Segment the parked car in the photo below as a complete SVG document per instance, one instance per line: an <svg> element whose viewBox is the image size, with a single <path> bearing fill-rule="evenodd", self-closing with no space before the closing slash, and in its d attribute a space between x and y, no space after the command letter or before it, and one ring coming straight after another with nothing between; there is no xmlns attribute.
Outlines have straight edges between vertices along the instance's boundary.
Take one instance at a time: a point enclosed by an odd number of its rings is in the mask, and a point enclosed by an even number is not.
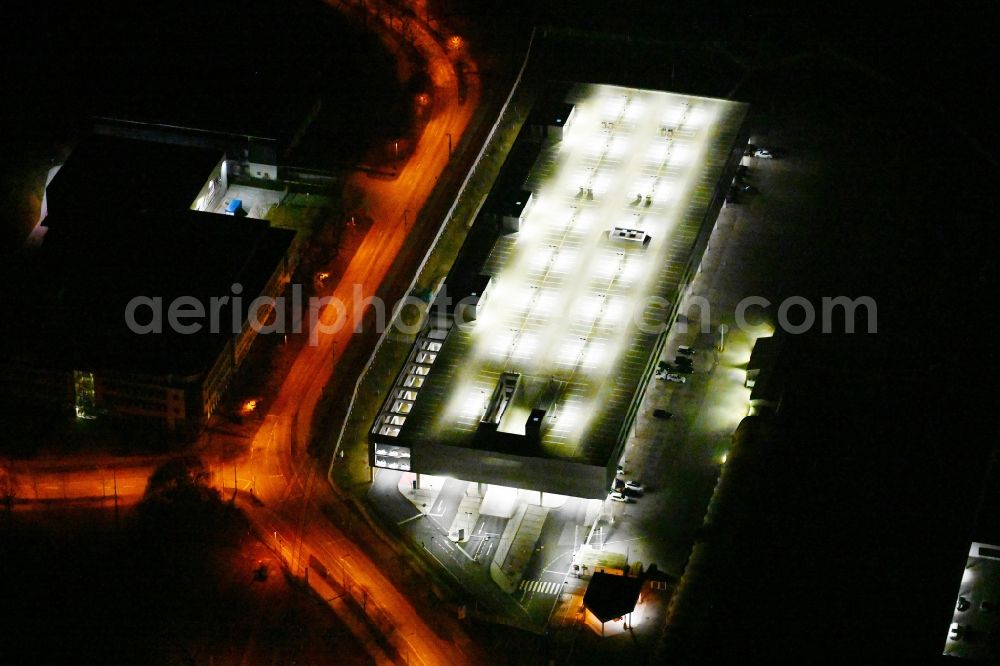
<svg viewBox="0 0 1000 666"><path fill-rule="evenodd" d="M665 376L665 380L677 383L686 383L686 378L674 373L669 373Z"/></svg>
<svg viewBox="0 0 1000 666"><path fill-rule="evenodd" d="M682 354L688 356L692 356L696 354L696 350L689 346L683 345L677 347L677 353Z"/></svg>
<svg viewBox="0 0 1000 666"><path fill-rule="evenodd" d="M620 492L627 497L634 498L638 498L642 496L643 492L639 490L625 486Z"/></svg>
<svg viewBox="0 0 1000 666"><path fill-rule="evenodd" d="M674 358L674 365L684 366L682 365L693 365L693 360L690 356L680 355Z"/></svg>
<svg viewBox="0 0 1000 666"><path fill-rule="evenodd" d="M627 496L620 492L612 492L609 496L612 501L624 503L633 503L635 500L632 498Z"/></svg>
<svg viewBox="0 0 1000 666"><path fill-rule="evenodd" d="M964 627L958 623L953 622L950 626L949 635L949 639L956 641L960 641L964 633Z"/></svg>
<svg viewBox="0 0 1000 666"><path fill-rule="evenodd" d="M664 409L658 408L653 410L653 417L666 420L672 418L672 413Z"/></svg>
<svg viewBox="0 0 1000 666"><path fill-rule="evenodd" d="M971 607L971 603L964 596L960 596L957 603L957 609L959 612L963 612L967 610Z"/></svg>
<svg viewBox="0 0 1000 666"><path fill-rule="evenodd" d="M754 152L754 156L758 158L769 159L773 159L773 154L769 151L763 148L759 148Z"/></svg>
<svg viewBox="0 0 1000 666"><path fill-rule="evenodd" d="M670 367L670 372L674 373L693 374L694 370L692 365L686 364L681 365L675 365Z"/></svg>
<svg viewBox="0 0 1000 666"><path fill-rule="evenodd" d="M749 194L753 194L757 193L757 189L751 185L747 184L743 184L738 187L740 192Z"/></svg>
<svg viewBox="0 0 1000 666"><path fill-rule="evenodd" d="M637 480L629 480L624 484L626 488L634 491L643 492L644 490L644 486L641 481Z"/></svg>
<svg viewBox="0 0 1000 666"><path fill-rule="evenodd" d="M622 474L624 473L624 469L622 465L618 465L617 468L617 474Z"/></svg>

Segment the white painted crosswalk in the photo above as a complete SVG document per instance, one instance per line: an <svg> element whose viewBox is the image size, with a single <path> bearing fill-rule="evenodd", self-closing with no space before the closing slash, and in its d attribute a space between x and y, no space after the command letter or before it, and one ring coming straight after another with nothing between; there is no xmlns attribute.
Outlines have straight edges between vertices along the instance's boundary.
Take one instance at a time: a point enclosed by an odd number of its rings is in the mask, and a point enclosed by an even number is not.
<svg viewBox="0 0 1000 666"><path fill-rule="evenodd" d="M522 580L519 587L519 591L526 592L536 592L544 594L558 594L562 587L561 583L548 581L530 580Z"/></svg>

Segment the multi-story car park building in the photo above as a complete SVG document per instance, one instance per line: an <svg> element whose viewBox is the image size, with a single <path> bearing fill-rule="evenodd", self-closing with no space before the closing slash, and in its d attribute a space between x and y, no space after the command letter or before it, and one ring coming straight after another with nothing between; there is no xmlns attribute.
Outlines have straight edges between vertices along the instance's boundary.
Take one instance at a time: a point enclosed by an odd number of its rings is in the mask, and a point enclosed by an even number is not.
<svg viewBox="0 0 1000 666"><path fill-rule="evenodd" d="M519 137L452 270L430 308L428 320L391 389L369 435L369 465L593 499L606 496L641 399L683 295L696 271L746 143L743 123L748 107L735 102L603 85L574 85L555 104L539 103Z"/></svg>
<svg viewBox="0 0 1000 666"><path fill-rule="evenodd" d="M4 318L0 322L0 391L9 405L14 400L35 411L47 408L84 418L103 416L147 422L179 434L194 434L206 423L259 332L247 317L254 298L282 296L295 268L294 231L272 228L266 221L204 212L205 208L218 207L220 192L225 190L226 163L219 151L95 135L83 141L51 182L46 197L48 212L19 259L5 268ZM213 298L227 300L221 308L215 333L207 316L198 331L172 331L168 321L170 304L180 297L209 309ZM161 332L138 333L126 323L126 305L137 296L160 301L162 322ZM152 310L139 307L135 320L151 322ZM272 315L266 305L256 313L261 321Z"/></svg>

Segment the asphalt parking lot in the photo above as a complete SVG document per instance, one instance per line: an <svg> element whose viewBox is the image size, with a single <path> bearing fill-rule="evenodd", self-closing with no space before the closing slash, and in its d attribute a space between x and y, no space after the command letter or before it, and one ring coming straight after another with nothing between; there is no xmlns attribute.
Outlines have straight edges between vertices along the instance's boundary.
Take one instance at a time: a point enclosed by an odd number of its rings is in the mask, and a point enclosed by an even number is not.
<svg viewBox="0 0 1000 666"><path fill-rule="evenodd" d="M624 472L619 478L642 480L646 492L633 503L606 502L614 523L607 526L605 548L627 553L631 562L637 561L679 578L696 538L733 434L749 407L749 389L744 388L745 368L755 337L771 334L769 326L763 325L744 331L735 325L736 304L749 294L771 296L769 289L780 266L773 259L778 239L785 243L796 234L779 211L795 202L796 180L813 178L819 162L784 154L776 159L749 158L745 182L753 185L754 193L740 193L736 204L722 208L700 271L692 284L687 302L708 301L710 312L702 313L698 307L682 307L682 316L668 338L661 360L672 365L680 355L692 359L693 374L678 373L685 383L656 379L650 381L622 460ZM719 324L726 324L725 347L720 349ZM694 354L677 354L678 346L691 346ZM659 408L671 414L669 418L658 418L652 413ZM758 317L748 316L752 324Z"/></svg>

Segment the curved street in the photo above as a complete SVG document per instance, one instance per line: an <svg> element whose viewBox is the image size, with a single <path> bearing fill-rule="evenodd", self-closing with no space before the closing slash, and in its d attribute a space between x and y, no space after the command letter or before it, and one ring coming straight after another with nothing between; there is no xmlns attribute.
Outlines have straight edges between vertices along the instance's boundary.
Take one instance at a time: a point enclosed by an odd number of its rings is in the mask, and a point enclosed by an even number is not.
<svg viewBox="0 0 1000 666"><path fill-rule="evenodd" d="M339 563L388 615L396 638L402 638L409 649L404 651L428 664L481 663L473 644L464 636L441 637L360 548L326 517L319 507L338 501L324 474L305 453L314 411L341 353L352 338L355 321L334 333L318 335L317 344L303 346L254 440L250 458L236 470L239 477L253 480L254 493L264 505L243 501L245 509L263 534L275 532L298 550L287 558L294 573L300 574L312 558L331 569ZM449 53L422 21L405 21L408 36L428 65L428 72L433 82L434 112L410 158L395 180L379 180L357 172L348 184L364 194L367 213L374 221L338 284L329 295L343 303L350 319L356 294L368 299L375 294L407 239L419 213L449 161L449 133L456 143L468 124L478 100L478 89L471 85L464 101L460 101L454 65ZM368 12L368 25L385 30L402 29L405 22L394 19L391 6L369 1L361 6ZM338 313L327 307L320 320L325 326L333 325ZM348 12L357 9L340 2L329 3Z"/></svg>
<svg viewBox="0 0 1000 666"><path fill-rule="evenodd" d="M326 573L348 593L361 591L361 605L370 622L406 663L439 664L483 663L485 658L453 619L441 618L439 609L416 608L357 543L357 539L379 539L361 519L347 523L347 533L324 512L342 501L326 480L325 469L305 453L316 406L352 336L355 322L349 321L332 334L320 333L315 344L304 344L242 458L227 461L213 438L239 441L242 435L209 429L193 449L212 471L212 482L228 496L235 496L261 536L274 548L295 575L302 576L326 600L331 587L316 570ZM350 319L358 294L365 300L375 295L412 232L431 238L441 220L419 215L449 162L452 143L457 146L479 102L478 80L467 81L461 94L454 59L468 57L462 50L448 49L426 22L426 7L418 0L408 17L389 2L370 0L355 4L333 0L327 4L351 16L366 11L366 27L383 31L383 42L409 41L424 60L433 85L433 111L409 159L393 180L375 178L357 171L345 185L363 194L365 212L373 221L340 280L328 295L343 304ZM150 473L169 456L150 456L125 462L105 456L87 456L49 466L28 462L11 465L30 474L13 474L16 496L39 503L80 500L131 504L141 499ZM359 637L378 664L388 658L371 634ZM321 323L330 328L337 318L336 308L328 307L321 314Z"/></svg>

